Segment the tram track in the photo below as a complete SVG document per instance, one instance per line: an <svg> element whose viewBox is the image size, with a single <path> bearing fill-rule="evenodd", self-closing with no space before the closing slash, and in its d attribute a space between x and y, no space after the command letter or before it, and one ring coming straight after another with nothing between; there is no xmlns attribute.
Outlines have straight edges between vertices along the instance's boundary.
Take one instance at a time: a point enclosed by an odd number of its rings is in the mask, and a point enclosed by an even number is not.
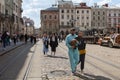
<svg viewBox="0 0 120 80"><path fill-rule="evenodd" d="M31 57L29 61L29 63L26 70L24 75L23 80L27 80L28 77L31 69L32 67L32 63L35 52L37 44L36 46L35 44L34 52L33 52Z"/></svg>
<svg viewBox="0 0 120 80"><path fill-rule="evenodd" d="M10 66L12 66L15 61L17 61L18 58L24 55L26 50L30 49L31 45L28 44L28 45L23 46L26 48L24 49L23 49L19 47L19 48L20 49L16 48L17 49L20 51L19 54L18 54L14 56L9 58L8 61L9 62L5 62L7 63L3 65L0 69L0 78L4 75L6 74L4 74L8 69L9 71ZM32 53L30 54L32 54L30 60L27 61L29 61L25 72L23 76L23 79L21 80L27 80L28 75L31 67L31 63L35 52L36 45L34 45L34 49ZM15 50L10 51L13 52ZM6 54L9 55L11 54ZM21 51L21 49L22 49L22 50ZM13 57L14 57L14 58L13 59Z"/></svg>
<svg viewBox="0 0 120 80"><path fill-rule="evenodd" d="M11 61L7 62L5 63L7 64L3 65L3 66L0 70L0 76L2 76L2 75L9 67L10 66L17 60L17 58L21 56L22 54L23 56L23 53L27 50L25 49L21 51L18 55L14 56L14 59L12 56L9 60ZM29 47L26 48L29 49L30 45Z"/></svg>
<svg viewBox="0 0 120 80"><path fill-rule="evenodd" d="M120 78L115 75L111 74L113 72L110 73L106 71L106 70L102 68L98 65L96 65L93 63L92 63L88 60L86 60L86 62L95 68L96 68L109 76L113 78L115 79L113 80L120 80ZM94 59L102 63L108 65L106 66L110 66L118 70L120 70L120 67L114 64L103 60L95 56L93 56L89 54L86 55L92 59ZM63 50L67 52L67 48L66 48L61 45L59 45Z"/></svg>

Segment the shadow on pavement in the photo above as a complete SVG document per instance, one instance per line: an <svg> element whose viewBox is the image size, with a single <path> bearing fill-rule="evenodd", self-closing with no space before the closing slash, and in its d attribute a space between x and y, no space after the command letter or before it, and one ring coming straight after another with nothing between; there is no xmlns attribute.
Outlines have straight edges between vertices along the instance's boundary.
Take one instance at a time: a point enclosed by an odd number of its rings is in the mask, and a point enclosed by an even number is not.
<svg viewBox="0 0 120 80"><path fill-rule="evenodd" d="M7 59L9 60L6 59L4 63L6 63L6 64L2 66L0 62L0 64L1 68L0 71L2 71L2 69L7 68L5 70L0 77L0 80L16 80L20 78L17 76L20 76L20 73L23 68L25 68L25 64L27 69L28 65L27 63L26 65L26 60L27 60L30 55L31 57L31 53L35 53L33 52L35 51L30 49L35 45L33 44L28 43L24 45L23 46L18 48L14 51L14 50L8 53L9 54L14 54L13 58L12 56L10 57L9 57L5 55L1 57L9 58ZM7 66L5 65L8 64ZM17 49L17 53L16 51Z"/></svg>
<svg viewBox="0 0 120 80"><path fill-rule="evenodd" d="M97 76L85 73L84 75L80 74L81 73L76 73L75 76L78 77L79 77L84 80L112 80L112 79L102 76Z"/></svg>
<svg viewBox="0 0 120 80"><path fill-rule="evenodd" d="M45 57L56 58L65 59L69 59L68 58L60 56L53 56L49 55Z"/></svg>

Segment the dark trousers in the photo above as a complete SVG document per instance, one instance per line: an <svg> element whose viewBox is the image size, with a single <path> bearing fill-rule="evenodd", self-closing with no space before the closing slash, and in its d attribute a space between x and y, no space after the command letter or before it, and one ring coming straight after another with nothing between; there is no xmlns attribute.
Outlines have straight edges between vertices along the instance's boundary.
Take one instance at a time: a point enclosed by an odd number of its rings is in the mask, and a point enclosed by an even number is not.
<svg viewBox="0 0 120 80"><path fill-rule="evenodd" d="M80 54L80 58L79 56L80 59L79 64L81 61L80 67L82 71L84 68L85 56L85 54Z"/></svg>

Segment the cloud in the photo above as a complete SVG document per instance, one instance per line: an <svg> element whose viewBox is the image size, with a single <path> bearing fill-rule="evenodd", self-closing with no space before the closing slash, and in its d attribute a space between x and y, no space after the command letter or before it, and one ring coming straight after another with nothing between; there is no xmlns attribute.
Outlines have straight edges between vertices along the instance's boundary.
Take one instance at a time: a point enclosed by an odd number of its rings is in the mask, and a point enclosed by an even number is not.
<svg viewBox="0 0 120 80"><path fill-rule="evenodd" d="M112 0L102 0L96 3L99 5L101 5L112 2Z"/></svg>

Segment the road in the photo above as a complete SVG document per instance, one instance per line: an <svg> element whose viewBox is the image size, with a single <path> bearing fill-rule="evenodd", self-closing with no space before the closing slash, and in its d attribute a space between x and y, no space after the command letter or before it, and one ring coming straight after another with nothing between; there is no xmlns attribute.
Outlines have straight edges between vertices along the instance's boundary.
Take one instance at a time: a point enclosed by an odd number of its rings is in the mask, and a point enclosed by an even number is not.
<svg viewBox="0 0 120 80"><path fill-rule="evenodd" d="M57 49L57 51L56 56L51 56L49 51L48 55L43 55L42 48L42 42L41 40L35 44L31 44L29 43L15 49L6 54L7 55L0 56L0 80L120 80L120 48L115 48L103 47L103 46L87 44L87 48L86 46L87 52L86 56L85 69L85 74L83 75L80 74L80 69L78 64L77 68L77 71L78 75L74 76L72 76L70 67L68 54L67 51L67 47L66 47L64 42L60 43Z"/></svg>

